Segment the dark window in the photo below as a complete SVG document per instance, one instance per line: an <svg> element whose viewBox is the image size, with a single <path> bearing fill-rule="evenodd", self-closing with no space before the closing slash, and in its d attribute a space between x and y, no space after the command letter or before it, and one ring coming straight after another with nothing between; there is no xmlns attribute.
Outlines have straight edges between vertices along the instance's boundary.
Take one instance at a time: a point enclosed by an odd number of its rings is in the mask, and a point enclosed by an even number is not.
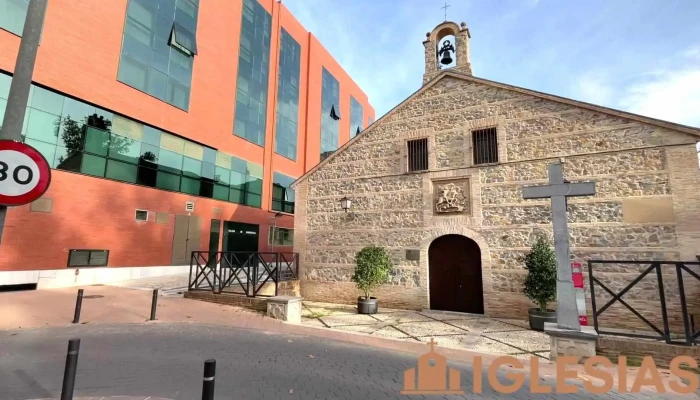
<svg viewBox="0 0 700 400"><path fill-rule="evenodd" d="M257 0L244 0L240 40L237 83L235 111L233 134L263 147L265 140L270 49L271 21L271 16Z"/></svg>
<svg viewBox="0 0 700 400"><path fill-rule="evenodd" d="M274 171L273 178L273 189L272 210L294 214L295 194L294 190L289 187L294 181L296 179Z"/></svg>
<svg viewBox="0 0 700 400"><path fill-rule="evenodd" d="M197 54L196 33L198 5L188 0L129 0L128 5L118 75L119 81L184 110L188 109L194 55Z"/></svg>
<svg viewBox="0 0 700 400"><path fill-rule="evenodd" d="M355 136L361 132L364 128L363 119L363 107L355 98L351 96L351 106L350 129L350 134L351 138Z"/></svg>
<svg viewBox="0 0 700 400"><path fill-rule="evenodd" d="M498 162L498 153L497 130L494 126L493 128L489 128L472 131L474 165L486 164Z"/></svg>
<svg viewBox="0 0 700 400"><path fill-rule="evenodd" d="M148 219L148 211L144 210L136 210L135 213L135 219L138 221L147 221Z"/></svg>
<svg viewBox="0 0 700 400"><path fill-rule="evenodd" d="M108 266L109 250L88 250L72 249L69 250L68 267L76 267L99 266Z"/></svg>
<svg viewBox="0 0 700 400"><path fill-rule="evenodd" d="M280 55L277 107L277 115L275 139L275 152L292 160L296 160L297 150L299 99L300 59L301 47L282 27Z"/></svg>
<svg viewBox="0 0 700 400"><path fill-rule="evenodd" d="M408 172L417 171L423 171L428 170L428 138L421 138L423 139L410 140L407 142L408 154Z"/></svg>
<svg viewBox="0 0 700 400"><path fill-rule="evenodd" d="M323 67L322 72L321 115L321 132L320 145L321 161L325 159L337 149L339 145L339 124L338 120L340 119L338 107L339 103L339 82Z"/></svg>

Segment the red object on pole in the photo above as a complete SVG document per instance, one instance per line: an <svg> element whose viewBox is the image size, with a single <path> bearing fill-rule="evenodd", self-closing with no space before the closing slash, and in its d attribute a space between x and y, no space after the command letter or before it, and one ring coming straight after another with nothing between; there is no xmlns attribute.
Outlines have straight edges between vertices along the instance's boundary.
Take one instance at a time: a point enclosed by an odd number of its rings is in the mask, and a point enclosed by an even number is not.
<svg viewBox="0 0 700 400"><path fill-rule="evenodd" d="M45 157L33 147L23 143L11 140L0 140L0 205L7 206L20 206L31 202L42 196L49 187L51 180L51 169Z"/></svg>

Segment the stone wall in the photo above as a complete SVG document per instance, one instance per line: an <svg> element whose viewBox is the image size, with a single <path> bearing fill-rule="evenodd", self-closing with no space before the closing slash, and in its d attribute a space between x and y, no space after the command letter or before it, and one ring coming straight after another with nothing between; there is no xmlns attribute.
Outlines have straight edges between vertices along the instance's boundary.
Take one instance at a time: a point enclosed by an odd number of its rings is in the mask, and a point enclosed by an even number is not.
<svg viewBox="0 0 700 400"><path fill-rule="evenodd" d="M354 254L366 245L381 245L388 249L396 266L390 283L376 293L384 305L420 309L430 307L427 251L431 241L442 234L455 233L467 236L478 242L482 253L482 275L486 315L525 318L531 303L521 292L526 273L519 259L541 234L552 239L550 201L522 199L522 186L547 184L547 164L562 159L566 178L572 181L596 181L597 195L570 199L568 203L572 261L586 261L590 259L636 260L687 260L700 246L700 179L694 147L695 139L690 135L477 82L449 77L435 80L406 103L392 111L298 185L295 248L302 255L302 295L310 300L353 303L359 294L350 280L354 266ZM464 179L469 189L469 208L463 213L441 215L434 212L434 181L445 179ZM483 166L473 166L471 129L497 127L499 164ZM406 173L406 139L429 138L429 173ZM619 290L638 275L641 267L618 264L601 266L595 275ZM640 328L629 317L626 309L615 306L606 312L606 323L631 328ZM654 299L648 282L624 297L653 313L648 302ZM652 204L669 204L670 211L640 213L638 208L652 208ZM342 212L339 200L345 195L353 201L352 211ZM406 250L419 250L420 260L407 260ZM700 288L690 284L692 293L700 293ZM668 275L667 283L672 286L674 277ZM674 289L669 289L668 296L674 300Z"/></svg>

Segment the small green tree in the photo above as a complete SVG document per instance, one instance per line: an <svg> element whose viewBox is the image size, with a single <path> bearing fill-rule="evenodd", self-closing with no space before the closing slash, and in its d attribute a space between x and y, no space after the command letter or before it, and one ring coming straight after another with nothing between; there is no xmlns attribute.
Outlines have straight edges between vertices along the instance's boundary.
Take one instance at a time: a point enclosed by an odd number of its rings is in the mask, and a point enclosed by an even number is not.
<svg viewBox="0 0 700 400"><path fill-rule="evenodd" d="M383 247L373 246L367 246L358 252L355 257L356 268L351 280L356 283L358 289L364 293L366 299L370 299L370 293L379 286L388 282L390 274L392 270L392 262L388 253Z"/></svg>
<svg viewBox="0 0 700 400"><path fill-rule="evenodd" d="M548 310L548 304L552 302L556 299L556 292L557 270L555 254L544 237L539 237L536 242L532 247L530 253L524 257L525 267L529 273L524 283L524 291L525 295L539 306L540 311L545 312Z"/></svg>

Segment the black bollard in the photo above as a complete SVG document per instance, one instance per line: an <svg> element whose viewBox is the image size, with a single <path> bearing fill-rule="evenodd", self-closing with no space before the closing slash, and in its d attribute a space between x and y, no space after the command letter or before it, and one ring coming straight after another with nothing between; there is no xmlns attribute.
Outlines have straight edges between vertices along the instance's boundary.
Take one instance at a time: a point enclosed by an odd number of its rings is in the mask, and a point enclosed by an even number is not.
<svg viewBox="0 0 700 400"><path fill-rule="evenodd" d="M80 338L74 338L69 340L68 350L67 354L62 387L60 400L72 400L73 397L79 352L80 342Z"/></svg>
<svg viewBox="0 0 700 400"><path fill-rule="evenodd" d="M158 298L158 289L154 289L153 292L151 309L150 320L152 321L156 319L157 300Z"/></svg>
<svg viewBox="0 0 700 400"><path fill-rule="evenodd" d="M79 323L83 296L83 289L79 289L78 292L75 309L74 318L72 322L73 323Z"/></svg>
<svg viewBox="0 0 700 400"><path fill-rule="evenodd" d="M210 359L205 361L204 370L203 385L202 396L202 400L213 400L214 398L215 375L216 363L216 359Z"/></svg>

